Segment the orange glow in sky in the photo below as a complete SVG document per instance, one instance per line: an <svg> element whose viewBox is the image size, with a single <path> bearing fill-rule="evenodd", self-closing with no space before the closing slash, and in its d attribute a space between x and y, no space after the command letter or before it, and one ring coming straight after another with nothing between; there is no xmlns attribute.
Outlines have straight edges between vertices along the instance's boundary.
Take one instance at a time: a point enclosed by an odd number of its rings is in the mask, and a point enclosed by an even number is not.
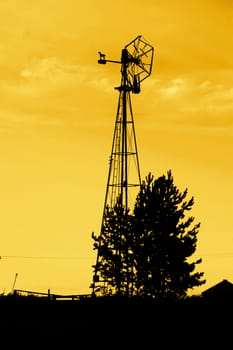
<svg viewBox="0 0 233 350"><path fill-rule="evenodd" d="M98 233L101 224L110 153L119 93L113 88L119 85L121 79L119 65L98 65L98 51L104 52L109 59L119 60L123 46L141 34L154 48L154 58L151 76L142 83L140 95L132 95L132 102L142 180L150 171L157 178L172 169L174 182L181 191L188 187L189 197L194 196L195 203L191 213L201 225L195 256L204 260L197 268L205 273L206 284L194 292L198 293L223 279L233 282L233 232L232 228L233 206L233 165L232 161L233 139L233 2L228 0L214 0L126 1L120 0L116 2L89 0L81 2L74 0L9 0L0 3L0 201L0 293L10 293L17 272L16 289L67 294L91 293L89 286L92 280L92 266L96 258L91 233Z"/></svg>

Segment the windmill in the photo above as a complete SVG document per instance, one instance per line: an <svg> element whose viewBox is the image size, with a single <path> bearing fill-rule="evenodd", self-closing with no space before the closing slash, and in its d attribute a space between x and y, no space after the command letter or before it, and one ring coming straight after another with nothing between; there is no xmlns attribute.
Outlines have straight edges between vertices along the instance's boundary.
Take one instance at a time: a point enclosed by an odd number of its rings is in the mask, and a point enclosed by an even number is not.
<svg viewBox="0 0 233 350"><path fill-rule="evenodd" d="M121 82L120 86L115 88L119 91L119 96L112 145L104 206L102 221L100 233L98 237L92 236L96 241L97 257L96 264L94 267L93 283L91 285L92 291L95 296L97 291L101 294L109 294L113 286L114 292L121 294L124 289L129 296L132 285L131 275L132 265L123 263L122 243L126 234L127 218L130 212L129 199L132 198L134 192L139 190L141 183L140 171L136 138L132 108L131 99L131 93L136 94L140 93L141 89L141 82L147 78L151 73L154 50L152 46L145 41L141 35L139 35L122 49L120 61L110 60L106 59L106 55L100 52L98 64L106 64L107 62L116 63L121 65ZM115 260L114 268L108 277L103 271L103 266L107 264L106 256L102 251L107 248L110 251ZM117 232L112 233L109 224L109 216L116 216L117 210ZM129 256L131 252L126 252L124 255ZM112 284L112 280L116 281Z"/></svg>

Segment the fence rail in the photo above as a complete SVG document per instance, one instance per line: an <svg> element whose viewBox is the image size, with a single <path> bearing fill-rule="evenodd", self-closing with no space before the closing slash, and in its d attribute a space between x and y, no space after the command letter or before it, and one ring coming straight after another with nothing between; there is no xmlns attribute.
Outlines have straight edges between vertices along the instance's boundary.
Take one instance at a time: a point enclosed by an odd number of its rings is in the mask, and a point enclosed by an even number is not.
<svg viewBox="0 0 233 350"><path fill-rule="evenodd" d="M39 292L32 291L17 289L14 290L14 295L17 296L33 296L38 297L45 298L49 300L80 300L88 298L92 297L91 296L91 294L86 294L68 295L52 294L49 289L47 293Z"/></svg>

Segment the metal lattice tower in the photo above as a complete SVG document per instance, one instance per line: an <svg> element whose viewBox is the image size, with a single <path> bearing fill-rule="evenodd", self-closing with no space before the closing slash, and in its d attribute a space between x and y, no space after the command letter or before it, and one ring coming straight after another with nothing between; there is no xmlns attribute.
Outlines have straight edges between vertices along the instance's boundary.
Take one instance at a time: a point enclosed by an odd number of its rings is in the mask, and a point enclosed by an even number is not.
<svg viewBox="0 0 233 350"><path fill-rule="evenodd" d="M131 92L135 94L140 93L140 83L151 74L153 57L153 47L146 42L141 36L139 36L123 48L120 61L106 60L105 55L99 52L100 57L98 61L99 64L105 64L109 62L121 64L121 85L116 88L119 92L119 97L115 125L111 152L104 207L101 229L98 241L96 265L94 267L94 271L93 282L91 286L94 294L99 290L103 294L108 293L108 280L102 278L101 269L102 256L101 250L106 231L106 221L110 211L114 210L117 205L120 210L122 218L118 234L119 240L123 239L124 223L130 210L129 202L139 190L141 183L140 171L136 138L131 100ZM121 278L117 286L117 292L119 292L123 284L128 294L132 283L130 279L130 271L128 271L126 281ZM118 254L120 262L121 252L120 248L114 254ZM119 270L122 269L119 262Z"/></svg>

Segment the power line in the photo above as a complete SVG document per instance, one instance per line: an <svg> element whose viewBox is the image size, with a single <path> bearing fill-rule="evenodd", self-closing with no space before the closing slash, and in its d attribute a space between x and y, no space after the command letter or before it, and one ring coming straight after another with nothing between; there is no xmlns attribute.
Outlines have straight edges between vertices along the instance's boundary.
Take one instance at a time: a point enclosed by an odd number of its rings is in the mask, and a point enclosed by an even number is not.
<svg viewBox="0 0 233 350"><path fill-rule="evenodd" d="M21 259L41 259L58 260L91 260L94 258L88 257L76 257L58 256L35 256L17 255L2 255L1 254L0 259L6 258Z"/></svg>

